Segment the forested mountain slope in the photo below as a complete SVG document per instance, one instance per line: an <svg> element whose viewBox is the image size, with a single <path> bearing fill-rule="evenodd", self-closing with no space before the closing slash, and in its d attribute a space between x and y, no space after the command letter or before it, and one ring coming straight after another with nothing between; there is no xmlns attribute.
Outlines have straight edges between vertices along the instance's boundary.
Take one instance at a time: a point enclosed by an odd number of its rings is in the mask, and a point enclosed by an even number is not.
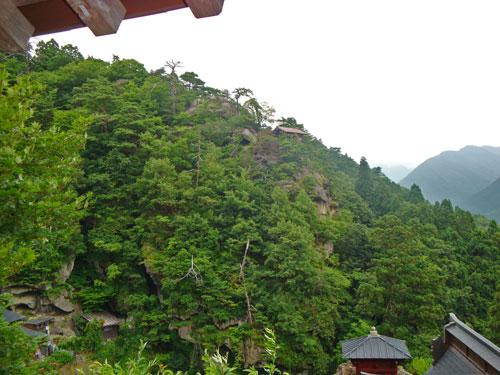
<svg viewBox="0 0 500 375"><path fill-rule="evenodd" d="M458 151L447 151L427 160L416 168L406 177L400 181L401 185L409 188L414 183L421 188L425 198L432 202L450 199L454 205L464 206L470 197L488 186L500 177L500 155L499 148L487 146L482 147L472 146L467 146Z"/></svg>
<svg viewBox="0 0 500 375"><path fill-rule="evenodd" d="M500 220L500 177L498 179L479 192L475 194L471 197L466 200L464 204L464 207L481 214L491 219Z"/></svg>
<svg viewBox="0 0 500 375"><path fill-rule="evenodd" d="M231 93L208 87L193 71L179 75L171 62L164 68L149 73L138 61L116 58L110 63L81 56L74 47L41 42L28 64L24 56L5 58L5 67L12 75L2 84L16 88L15 75L27 75L31 81L44 85L39 95L31 97L32 117L26 123L47 128L54 124L58 132L74 132L86 125L86 141L75 160L70 186L73 199L87 197L88 205L71 208L82 216L74 233L50 239L50 250L35 248L36 258L9 276L8 284L45 288L50 295L69 295L72 303L83 311L110 311L126 319L118 338L102 351L110 360L123 360L143 339L170 369L198 370L202 352L220 347L231 353L230 360L244 367L260 363L263 327L274 328L281 346L278 357L279 366L292 372L307 371L313 374L333 373L340 360L339 339L367 334L368 327L375 324L380 333L406 340L414 357L429 357L429 340L438 333L450 310L493 340L498 340L498 277L500 273L500 230L494 221L485 228L478 227L470 213L453 207L448 199L432 205L424 200L419 187L403 188L384 177L379 168L372 169L364 158L358 164L336 148L327 148L310 133L302 136L272 133L272 123L306 130L292 118L272 119L272 109L251 96L251 91L240 88ZM74 266L68 280L60 280L60 267L74 260ZM0 227L3 236L10 228Z"/></svg>

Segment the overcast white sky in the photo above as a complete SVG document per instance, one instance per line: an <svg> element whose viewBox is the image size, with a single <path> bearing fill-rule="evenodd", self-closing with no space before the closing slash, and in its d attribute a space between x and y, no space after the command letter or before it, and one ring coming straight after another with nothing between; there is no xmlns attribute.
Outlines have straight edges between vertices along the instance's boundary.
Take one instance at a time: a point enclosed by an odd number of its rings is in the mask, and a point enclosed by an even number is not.
<svg viewBox="0 0 500 375"><path fill-rule="evenodd" d="M341 0L226 0L222 14L213 18L196 20L188 8L158 15L123 21L117 34L96 38L87 28L45 36L44 41L53 37L61 45L70 43L77 46L83 54L111 60L113 53L123 58L135 58L149 69L160 68L168 59L182 60L187 71L194 71L210 86L231 91L236 87L251 88L258 100L266 101L277 110L277 116L294 117L328 146L338 147L355 159L365 156L372 167L382 163L415 165L445 150L456 150L470 144L500 146L500 1L479 0Z"/></svg>

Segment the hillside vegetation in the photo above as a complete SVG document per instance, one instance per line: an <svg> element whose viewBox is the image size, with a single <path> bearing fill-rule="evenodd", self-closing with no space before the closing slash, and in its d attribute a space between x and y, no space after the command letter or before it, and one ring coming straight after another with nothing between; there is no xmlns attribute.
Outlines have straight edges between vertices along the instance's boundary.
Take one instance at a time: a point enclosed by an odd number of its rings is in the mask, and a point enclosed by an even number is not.
<svg viewBox="0 0 500 375"><path fill-rule="evenodd" d="M376 325L379 333L406 340L414 357L429 358L430 339L439 334L448 312L455 312L459 318L498 343L500 252L500 231L494 220L479 228L469 212L453 207L449 200L428 204L417 185L407 189L388 180L377 167L372 169L364 158L358 163L342 153L340 148L327 148L292 118L272 119L273 110L242 87L231 93L208 87L194 72L179 73L174 61L151 73L138 61L115 57L111 63L81 56L75 46L60 47L53 41L39 44L28 63L24 56L2 56L0 118L2 136L0 202L2 206L0 259L10 259L16 254L23 267L2 263L2 285L43 286L44 294L67 295L79 311L108 311L127 319L117 340L87 350L100 360L123 361L134 353L144 340L160 362L175 370L199 371L204 350L228 352L230 362L242 368L260 364L264 346L263 328L273 328L279 343L277 365L292 373L326 374L334 372L341 359L339 340L367 334L371 325ZM22 126L25 142L32 132L52 138L41 147L22 144L11 147ZM272 133L272 123L306 131L304 136ZM74 260L74 266L67 279L61 279L60 268Z"/></svg>

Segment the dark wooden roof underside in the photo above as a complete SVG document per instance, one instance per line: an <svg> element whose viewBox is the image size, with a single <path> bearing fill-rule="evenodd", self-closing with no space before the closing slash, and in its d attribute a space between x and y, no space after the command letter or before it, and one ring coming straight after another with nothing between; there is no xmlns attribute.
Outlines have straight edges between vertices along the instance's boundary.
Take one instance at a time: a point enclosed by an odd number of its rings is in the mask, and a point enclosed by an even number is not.
<svg viewBox="0 0 500 375"><path fill-rule="evenodd" d="M216 16L222 11L224 0L1 0L0 5L0 50L7 52L23 50L27 48L29 37L69 30L77 28L87 27L97 36L116 33L122 20L131 18L140 17L188 7L196 18Z"/></svg>
<svg viewBox="0 0 500 375"><path fill-rule="evenodd" d="M33 36L42 35L69 30L86 26L65 0L50 0L29 3L25 0L16 0L15 3L28 3L28 4L17 7L26 18L35 28ZM160 13L187 7L186 3L182 0L120 0L126 10L124 19L128 19L138 17Z"/></svg>

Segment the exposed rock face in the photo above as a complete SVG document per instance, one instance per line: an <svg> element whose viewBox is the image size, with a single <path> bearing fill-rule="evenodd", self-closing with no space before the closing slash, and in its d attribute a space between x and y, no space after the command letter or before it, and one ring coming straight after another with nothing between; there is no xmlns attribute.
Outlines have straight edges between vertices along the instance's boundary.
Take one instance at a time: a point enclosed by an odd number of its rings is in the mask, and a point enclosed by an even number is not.
<svg viewBox="0 0 500 375"><path fill-rule="evenodd" d="M189 341L193 343L196 343L195 339L191 336L192 332L192 327L189 325L180 326L180 327L175 325L175 323L170 323L169 326L169 330L175 330L177 329L178 334L181 339Z"/></svg>
<svg viewBox="0 0 500 375"><path fill-rule="evenodd" d="M262 355L264 352L264 350L255 345L253 338L247 338L243 343L241 350L243 356L244 362L244 368L248 368L251 366L256 364L262 360Z"/></svg>
<svg viewBox="0 0 500 375"><path fill-rule="evenodd" d="M248 319L245 315L244 317L240 317L234 318L224 322L219 322L214 320L214 323L217 328L223 330L228 328L232 326L240 326L244 323L248 322Z"/></svg>
<svg viewBox="0 0 500 375"><path fill-rule="evenodd" d="M243 140L247 141L244 143L250 144L254 143L257 141L257 137L255 133L249 129L246 128L242 130L241 129L240 133L243 139Z"/></svg>
<svg viewBox="0 0 500 375"><path fill-rule="evenodd" d="M332 242L328 242L323 244L322 245L325 252L326 258L327 258L332 254L334 250L334 246Z"/></svg>
<svg viewBox="0 0 500 375"><path fill-rule="evenodd" d="M13 295L14 299L14 303L12 304L14 308L14 310L22 310L25 306L29 309L34 310L39 306L39 295L34 293L29 292L29 293L24 294L20 295Z"/></svg>
<svg viewBox="0 0 500 375"><path fill-rule="evenodd" d="M71 313L77 308L71 302L69 292L64 289L59 295L47 296L46 293L52 288L42 284L33 286L23 285L9 285L1 289L2 292L12 294L13 297L11 306L14 311L21 312L31 311L33 313ZM59 271L58 281L63 282L68 280L72 272L74 265L74 258L63 265Z"/></svg>
<svg viewBox="0 0 500 375"><path fill-rule="evenodd" d="M270 132L260 131L258 139L254 146L252 157L257 162L261 165L266 165L277 164L279 160L279 145L275 137L272 136Z"/></svg>
<svg viewBox="0 0 500 375"><path fill-rule="evenodd" d="M348 363L344 363L340 364L337 370L336 375L356 375L356 369L352 364L351 362L346 362Z"/></svg>
<svg viewBox="0 0 500 375"><path fill-rule="evenodd" d="M356 370L355 366L350 362L346 362L348 363L344 363L340 364L335 375L356 375ZM401 367L400 368L399 366L397 375L410 375L412 374L406 371Z"/></svg>
<svg viewBox="0 0 500 375"><path fill-rule="evenodd" d="M192 114L196 114L208 109L209 110L214 111L221 117L227 119L238 115L239 113L238 109L234 103L227 99L222 97L214 97L216 96L205 99L197 99L193 101L189 109L187 109L187 113Z"/></svg>
<svg viewBox="0 0 500 375"><path fill-rule="evenodd" d="M412 375L412 374L406 371L401 367L398 367L398 371L397 375Z"/></svg>
<svg viewBox="0 0 500 375"><path fill-rule="evenodd" d="M74 267L74 264L75 260L73 257L73 259L63 265L60 271L59 275L61 280L64 282L68 280L71 274Z"/></svg>
<svg viewBox="0 0 500 375"><path fill-rule="evenodd" d="M69 298L69 294L67 290L64 290L59 296L55 297L49 297L49 301L57 308L63 312L68 313L75 311L75 306L70 302Z"/></svg>

